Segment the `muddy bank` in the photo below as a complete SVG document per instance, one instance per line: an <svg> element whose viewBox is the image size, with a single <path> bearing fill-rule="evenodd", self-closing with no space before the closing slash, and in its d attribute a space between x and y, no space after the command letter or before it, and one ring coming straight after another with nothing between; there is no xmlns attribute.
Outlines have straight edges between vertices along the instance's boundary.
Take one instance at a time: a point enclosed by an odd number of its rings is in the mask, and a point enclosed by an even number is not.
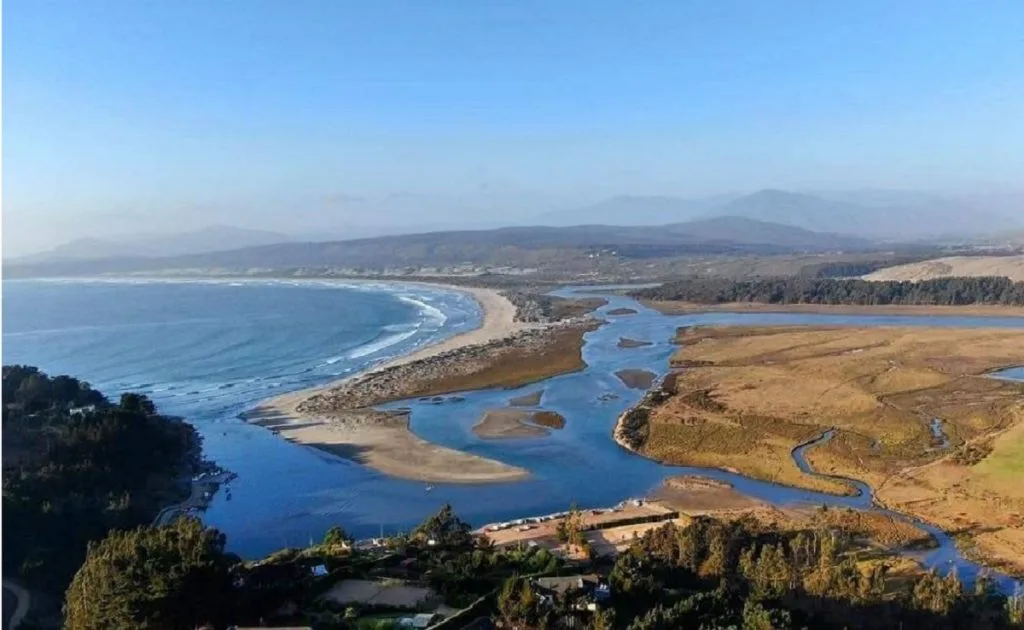
<svg viewBox="0 0 1024 630"><path fill-rule="evenodd" d="M515 409L496 409L486 411L479 422L472 429L473 433L479 437L486 439L504 439L542 437L549 434L549 429L560 429L564 427L565 422L563 417L555 412L547 411L531 411Z"/></svg>
<svg viewBox="0 0 1024 630"><path fill-rule="evenodd" d="M473 433L479 437L486 439L504 439L542 437L548 434L547 429L526 422L533 416L532 412L512 409L496 409L485 412L481 419L472 429Z"/></svg>
<svg viewBox="0 0 1024 630"><path fill-rule="evenodd" d="M720 510L749 509L763 505L760 501L740 493L733 488L731 484L706 477L684 475L667 478L655 492L653 497L680 511L691 512L712 512Z"/></svg>
<svg viewBox="0 0 1024 630"><path fill-rule="evenodd" d="M643 347L652 345L652 342L649 341L637 340L624 337L620 337L616 347L623 348L632 348Z"/></svg>
<svg viewBox="0 0 1024 630"><path fill-rule="evenodd" d="M540 404L543 394L543 390L538 390L538 391L514 397L509 399L509 405L517 407L535 407Z"/></svg>
<svg viewBox="0 0 1024 630"><path fill-rule="evenodd" d="M636 369L625 369L615 372L616 376L628 387L632 389L647 390L651 388L656 378L656 374L646 370Z"/></svg>

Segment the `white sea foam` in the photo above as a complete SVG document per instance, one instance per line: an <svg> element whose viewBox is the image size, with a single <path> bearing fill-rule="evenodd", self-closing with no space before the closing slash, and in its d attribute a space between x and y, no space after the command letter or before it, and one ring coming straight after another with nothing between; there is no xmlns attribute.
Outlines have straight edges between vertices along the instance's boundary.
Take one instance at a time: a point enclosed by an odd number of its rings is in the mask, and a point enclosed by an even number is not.
<svg viewBox="0 0 1024 630"><path fill-rule="evenodd" d="M347 358L359 358L377 353L387 348L397 344L415 335L418 331L416 328L405 332L386 336L379 338L375 341L358 347L347 354Z"/></svg>
<svg viewBox="0 0 1024 630"><path fill-rule="evenodd" d="M398 295L397 298L402 301L418 308L425 318L430 320L434 325L439 326L443 325L447 320L447 316L439 309L429 304L425 301L404 295Z"/></svg>

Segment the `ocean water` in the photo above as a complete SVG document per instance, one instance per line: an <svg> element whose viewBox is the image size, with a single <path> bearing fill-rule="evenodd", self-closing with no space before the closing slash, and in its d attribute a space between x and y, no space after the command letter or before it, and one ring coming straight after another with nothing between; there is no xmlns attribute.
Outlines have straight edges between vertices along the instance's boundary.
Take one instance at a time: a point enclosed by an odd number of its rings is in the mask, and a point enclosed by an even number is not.
<svg viewBox="0 0 1024 630"><path fill-rule="evenodd" d="M718 313L667 317L618 295L597 313L609 322L587 335L583 353L588 368L516 391L488 390L467 393L461 400L439 404L407 400L390 406L412 408L411 429L427 440L527 468L532 477L516 484L438 485L430 490L422 483L390 478L346 460L288 442L259 427L244 424L237 416L269 396L327 382L427 343L475 326L480 318L474 301L463 294L420 286L343 284L324 281L108 282L9 282L4 285L3 361L34 364L51 373L68 373L85 379L112 396L127 390L147 392L164 412L185 416L204 435L206 455L239 476L215 497L203 520L227 533L230 549L251 558L288 545L304 545L337 523L359 537L409 528L447 501L473 525L562 510L574 501L583 507L605 506L653 491L666 476L684 473L702 474L731 483L740 491L777 504L806 503L870 507L870 492L858 497L837 497L780 486L717 470L664 466L628 453L610 439L615 418L643 395L623 385L613 373L624 368L641 368L663 376L674 347L670 342L676 327L697 324L822 324L867 326L912 325L968 327L1024 327L1022 318L928 317ZM511 396L543 389L543 406L564 415L567 427L542 439L480 440L470 429L486 409L505 406ZM924 560L941 569L956 567L966 580L978 572L947 540ZM653 342L641 348L617 348L622 336ZM622 306L638 310L635 315L611 316L607 312ZM560 294L588 294L586 289L565 289ZM1003 375L1010 378L1024 377L1018 369Z"/></svg>

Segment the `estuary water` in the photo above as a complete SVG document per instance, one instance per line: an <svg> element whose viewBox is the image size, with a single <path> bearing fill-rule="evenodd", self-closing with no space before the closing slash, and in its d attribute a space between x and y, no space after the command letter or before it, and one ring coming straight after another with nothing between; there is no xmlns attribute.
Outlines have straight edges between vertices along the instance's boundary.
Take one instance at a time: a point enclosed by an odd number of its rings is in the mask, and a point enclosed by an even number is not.
<svg viewBox="0 0 1024 630"><path fill-rule="evenodd" d="M556 377L512 393L500 389L470 392L441 404L407 400L390 406L412 408L411 429L428 440L526 468L533 474L524 482L467 486L438 484L429 492L422 483L390 478L356 464L282 439L237 417L267 397L331 381L476 325L480 316L474 301L464 294L417 285L315 281L10 281L4 284L3 363L31 363L52 374L67 373L84 379L111 396L130 390L150 394L163 412L184 416L204 435L206 456L239 475L212 503L203 520L227 533L230 549L244 556L256 557L287 545L304 545L337 523L360 538L409 528L446 501L473 525L563 510L573 501L584 507L606 506L653 491L667 475L693 473L724 480L741 492L778 504L804 503L869 507L869 488L859 496L837 497L750 479L723 471L660 465L620 449L610 437L616 417L644 394L625 386L614 374L623 368L645 369L663 376L674 348L670 341L677 327L698 324L819 324L869 326L1024 327L1024 318L818 315L812 314L723 313L665 316L622 296L612 296L597 314L609 323L587 334L583 354L588 367L580 372ZM543 389L542 406L566 417L566 427L542 439L480 440L470 430L485 410L508 405L509 397ZM943 544L922 559L941 570L955 569L968 581L979 569L962 558L942 532L930 527ZM618 348L619 337L650 341L649 347ZM635 314L609 315L616 308L634 308ZM1007 378L1024 378L1024 369L1005 372ZM560 294L588 294L587 289L563 289Z"/></svg>

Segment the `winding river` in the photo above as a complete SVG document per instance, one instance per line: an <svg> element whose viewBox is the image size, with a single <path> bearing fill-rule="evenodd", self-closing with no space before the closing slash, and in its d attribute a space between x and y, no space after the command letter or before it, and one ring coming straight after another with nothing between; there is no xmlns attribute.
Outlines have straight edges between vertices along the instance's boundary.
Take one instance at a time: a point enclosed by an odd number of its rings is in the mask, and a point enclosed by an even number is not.
<svg viewBox="0 0 1024 630"><path fill-rule="evenodd" d="M518 510L502 513L499 520L562 510L572 499L589 508L605 505L652 490L668 475L701 475L731 484L739 492L777 506L808 504L881 511L901 521L913 523L933 536L937 547L926 551L906 551L927 566L944 573L954 569L965 583L972 583L983 569L963 557L948 534L932 524L875 505L871 487L860 481L815 473L806 460L806 451L832 439L833 430L793 449L794 460L804 472L841 481L854 488L854 495L838 496L776 484L717 469L664 465L635 455L617 446L609 437L616 418L643 395L625 387L614 375L619 369L645 369L664 377L668 370L668 359L676 348L671 341L678 326L705 324L779 324L883 326L1023 327L1024 319L1004 318L782 314L745 314L713 313L667 317L628 298L584 289L565 289L554 293L563 296L604 296L610 301L595 313L609 323L587 335L583 353L588 366L583 372L556 377L521 391L544 390L543 406L565 416L568 426L544 439L485 441L474 437L469 429L486 409L504 406L511 394L501 390L472 391L450 405L440 405L404 400L389 406L412 408L412 428L426 439L528 468L534 478L516 486L533 489L534 502L515 493ZM1003 590L1012 590L1017 583L1011 578L985 571ZM620 337L653 342L650 346L621 348L616 344ZM633 309L634 315L609 315L619 309ZM1019 378L1018 372L1006 372L1005 378ZM458 501L461 490L448 495ZM536 502L535 509L522 506Z"/></svg>
<svg viewBox="0 0 1024 630"><path fill-rule="evenodd" d="M411 430L427 440L529 469L531 477L519 483L477 485L436 484L429 493L422 483L391 478L353 462L283 440L265 429L239 421L237 416L269 396L330 381L407 348L400 344L376 352L380 326L374 327L368 311L362 345L339 352L338 325L353 326L357 302L376 296L320 281L140 285L131 283L5 286L4 362L33 363L52 373L75 373L109 394L130 389L149 394L164 411L185 416L201 431L207 456L238 475L227 492L218 492L203 519L227 534L231 551L255 558L288 545L304 545L338 523L359 538L410 528L445 502L474 525L563 510L574 501L582 507L603 507L656 490L667 476L690 474L715 478L756 499L782 507L797 504L876 509L869 486L850 480L859 495L838 496L779 485L716 469L663 465L620 448L611 437L617 416L640 400L644 392L627 387L615 373L634 368L664 376L676 347L672 342L677 327L703 324L991 327L1024 328L1024 318L888 316L748 313L711 313L665 316L626 297L577 288L557 291L560 296L601 295L609 300L596 314L608 323L586 334L583 355L587 368L511 392L491 389L463 393L440 404L414 400L392 404L411 409ZM543 391L541 406L565 417L565 427L539 439L484 440L471 429L486 410L507 406L511 397ZM409 300L431 300L422 317L422 340L472 326L475 315L457 295L405 286L398 295ZM978 575L980 568L962 557L949 537L935 526L914 522L934 536L939 546L913 555L943 573L954 568L967 583ZM794 459L810 474L804 454L828 436L794 449ZM620 337L652 343L636 347L619 347ZM1004 372L1000 377L1024 380L1024 368ZM448 323L432 324L435 310L444 312ZM391 300L374 308L398 309L402 302ZM1005 590L1014 587L1009 577L995 576ZM119 321L118 328L82 325ZM24 333L9 325L17 319L23 320ZM623 307L637 312L626 315L609 314ZM394 336L409 334L396 323Z"/></svg>

